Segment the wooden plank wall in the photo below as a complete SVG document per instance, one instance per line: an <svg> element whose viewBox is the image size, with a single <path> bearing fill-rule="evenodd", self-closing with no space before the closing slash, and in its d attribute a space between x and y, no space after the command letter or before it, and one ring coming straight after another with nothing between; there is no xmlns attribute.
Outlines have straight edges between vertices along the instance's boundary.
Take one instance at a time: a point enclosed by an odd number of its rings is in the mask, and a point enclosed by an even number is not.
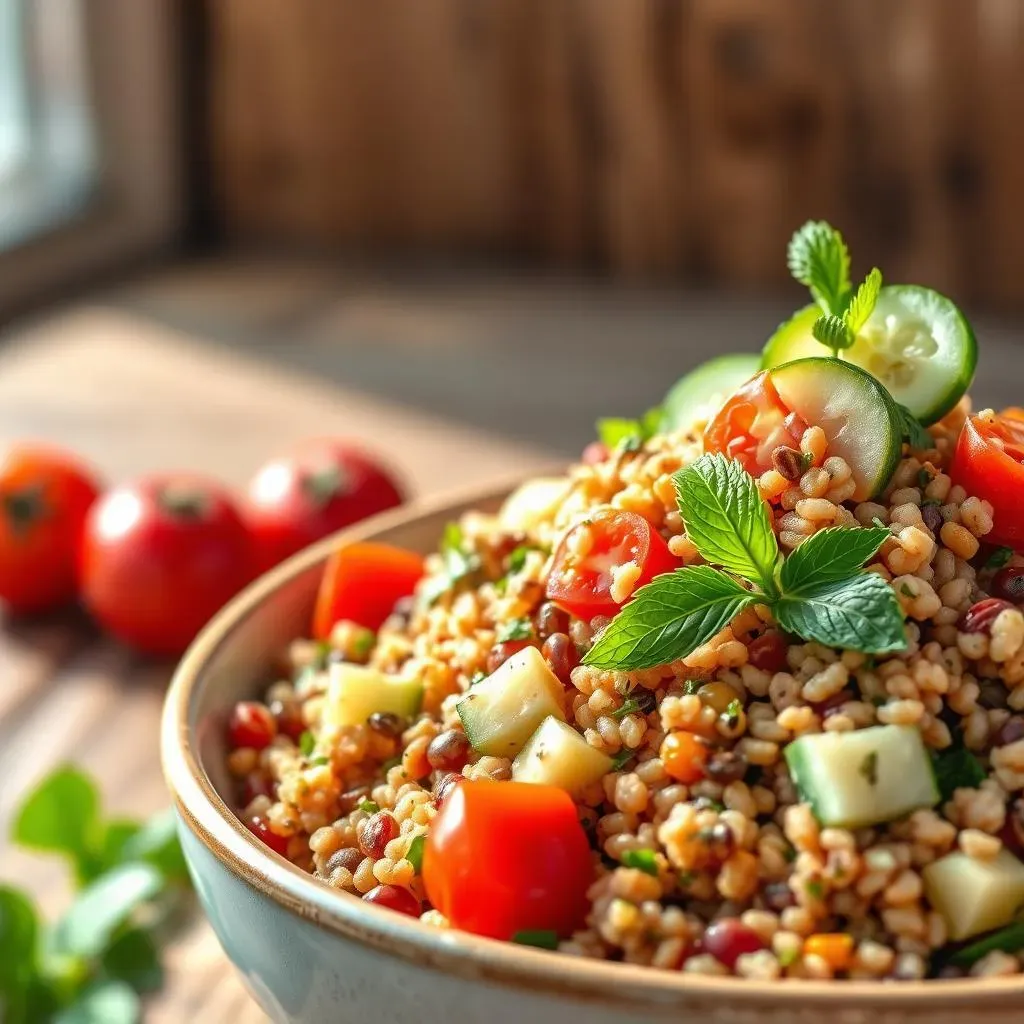
<svg viewBox="0 0 1024 1024"><path fill-rule="evenodd" d="M824 216L842 226L857 253L883 260L890 279L925 279L967 301L1024 307L1024 2L1018 0L428 0L207 0L209 14L211 135L217 203L231 239L339 245L371 250L396 246L462 254L493 254L641 277L772 287L785 277L783 247L793 227L809 216Z"/></svg>

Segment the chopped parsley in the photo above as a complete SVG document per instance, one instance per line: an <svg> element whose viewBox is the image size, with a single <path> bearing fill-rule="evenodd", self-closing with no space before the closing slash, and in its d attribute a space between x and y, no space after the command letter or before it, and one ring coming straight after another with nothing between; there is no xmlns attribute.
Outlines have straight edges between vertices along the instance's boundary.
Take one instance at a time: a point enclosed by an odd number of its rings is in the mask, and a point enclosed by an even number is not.
<svg viewBox="0 0 1024 1024"><path fill-rule="evenodd" d="M310 766L323 766L329 764L329 758L325 756L317 756L309 761Z"/></svg>
<svg viewBox="0 0 1024 1024"><path fill-rule="evenodd" d="M496 631L496 641L499 643L511 641L526 640L533 638L533 625L530 617L522 617L502 623Z"/></svg>
<svg viewBox="0 0 1024 1024"><path fill-rule="evenodd" d="M312 753L315 747L315 738L311 732L307 730L299 736L299 750L304 757L309 757Z"/></svg>
<svg viewBox="0 0 1024 1024"><path fill-rule="evenodd" d="M426 582L422 592L427 604L434 604L443 594L452 590L462 582L477 573L481 567L480 556L467 545L460 524L452 522L445 527L440 547L443 569L442 573Z"/></svg>
<svg viewBox="0 0 1024 1024"><path fill-rule="evenodd" d="M355 657L361 659L369 655L376 643L376 634L368 628L363 628L358 634L352 642L352 652Z"/></svg>
<svg viewBox="0 0 1024 1024"><path fill-rule="evenodd" d="M555 931L547 930L523 930L515 933L510 940L514 943L549 950L556 950L558 946L558 937Z"/></svg>
<svg viewBox="0 0 1024 1024"><path fill-rule="evenodd" d="M878 779L877 768L878 770L878 755L877 751L872 751L865 756L858 769L858 773L873 787L877 785Z"/></svg>
<svg viewBox="0 0 1024 1024"><path fill-rule="evenodd" d="M421 871L425 841L425 836L421 834L413 838L406 853L406 858L412 865L415 872L418 873Z"/></svg>
<svg viewBox="0 0 1024 1024"><path fill-rule="evenodd" d="M824 898L824 889L820 880L812 879L805 884L805 891L812 899L820 901Z"/></svg>
<svg viewBox="0 0 1024 1024"><path fill-rule="evenodd" d="M881 529L889 529L888 525L883 522L879 517L875 516L872 520L873 525Z"/></svg>
<svg viewBox="0 0 1024 1024"><path fill-rule="evenodd" d="M784 950L776 956L780 966L785 969L796 963L800 958L800 952L798 948L794 947Z"/></svg>
<svg viewBox="0 0 1024 1024"><path fill-rule="evenodd" d="M620 719L637 712L641 711L641 706L638 700L633 698L629 698L618 708L611 712L609 716L615 719Z"/></svg>
<svg viewBox="0 0 1024 1024"><path fill-rule="evenodd" d="M904 583L900 585L900 593L907 597L913 598L917 596L912 588L908 584Z"/></svg>
<svg viewBox="0 0 1024 1024"><path fill-rule="evenodd" d="M791 845L787 844L783 851L784 859L789 863L793 863L797 858L797 850Z"/></svg>
<svg viewBox="0 0 1024 1024"><path fill-rule="evenodd" d="M989 569L999 569L1005 566L1011 559L1014 553L1013 547L1001 546L995 549L990 555L984 564L984 568Z"/></svg>
<svg viewBox="0 0 1024 1024"><path fill-rule="evenodd" d="M695 695L704 683L702 680L694 679L688 679L683 684L683 695Z"/></svg>
<svg viewBox="0 0 1024 1024"><path fill-rule="evenodd" d="M380 809L378 804L371 800L367 799L362 801L358 805L358 809L366 813L371 814L377 813Z"/></svg>
<svg viewBox="0 0 1024 1024"><path fill-rule="evenodd" d="M636 752L628 747L624 747L612 757L612 771L616 771L621 770L628 761L633 758Z"/></svg>
<svg viewBox="0 0 1024 1024"><path fill-rule="evenodd" d="M917 477L917 481L920 488L924 488L932 481L932 476L926 468L923 467L918 470Z"/></svg>
<svg viewBox="0 0 1024 1024"><path fill-rule="evenodd" d="M976 788L988 777L985 768L973 753L961 745L957 745L940 752L933 752L932 759L936 782L943 801L950 800L957 788Z"/></svg>
<svg viewBox="0 0 1024 1024"><path fill-rule="evenodd" d="M726 708L724 716L731 725L735 725L739 721L739 717L743 710L742 702L737 697L729 702Z"/></svg>
<svg viewBox="0 0 1024 1024"><path fill-rule="evenodd" d="M621 861L623 866L639 870L655 877L659 875L655 852L649 849L627 850L622 854Z"/></svg>
<svg viewBox="0 0 1024 1024"><path fill-rule="evenodd" d="M316 643L312 667L319 671L326 667L327 661L332 649L332 645L329 641L323 640Z"/></svg>

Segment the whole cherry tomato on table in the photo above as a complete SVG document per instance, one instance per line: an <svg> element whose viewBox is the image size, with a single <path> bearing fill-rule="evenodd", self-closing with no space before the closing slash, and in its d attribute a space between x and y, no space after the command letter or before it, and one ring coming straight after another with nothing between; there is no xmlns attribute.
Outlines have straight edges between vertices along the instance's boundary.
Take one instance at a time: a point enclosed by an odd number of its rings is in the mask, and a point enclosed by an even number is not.
<svg viewBox="0 0 1024 1024"><path fill-rule="evenodd" d="M326 563L314 610L313 633L317 639L328 639L335 623L344 619L353 621L372 630L377 630L393 611L398 600L411 594L424 573L424 559L419 555L401 548L374 542L361 542L339 549Z"/></svg>
<svg viewBox="0 0 1024 1024"><path fill-rule="evenodd" d="M964 488L967 494L990 502L993 508L994 527L984 540L1024 550L1024 409L1010 408L990 419L973 416L967 420L959 437L950 471L952 480Z"/></svg>
<svg viewBox="0 0 1024 1024"><path fill-rule="evenodd" d="M253 535L261 570L265 570L312 543L350 524L402 503L403 494L399 485L389 472L371 457L349 444L331 440L319 440L309 442L263 466L250 483L243 513Z"/></svg>
<svg viewBox="0 0 1024 1024"><path fill-rule="evenodd" d="M596 616L614 616L621 606L611 598L612 571L631 562L639 566L641 572L633 590L649 582L656 576L677 569L681 563L671 554L665 541L646 519L636 513L606 508L569 530L557 548L546 586L546 597L557 605L578 618L588 620Z"/></svg>
<svg viewBox="0 0 1024 1024"><path fill-rule="evenodd" d="M77 595L76 562L87 512L98 495L98 483L90 470L73 457L54 448L34 445L17 445L0 457L0 599L12 612L24 614L45 611L70 602Z"/></svg>
<svg viewBox="0 0 1024 1024"><path fill-rule="evenodd" d="M81 555L81 582L83 601L99 623L116 637L146 653L176 656L187 646L206 622L253 577L253 559L249 535L228 493L218 484L190 474L155 476L109 491L90 511Z"/></svg>
<svg viewBox="0 0 1024 1024"><path fill-rule="evenodd" d="M586 893L593 879L593 861L588 841L569 794L557 787L524 783L461 780L448 791L427 836L422 871L429 900L456 927L481 935L507 940L525 930L553 931L565 938L583 924L587 908Z"/></svg>

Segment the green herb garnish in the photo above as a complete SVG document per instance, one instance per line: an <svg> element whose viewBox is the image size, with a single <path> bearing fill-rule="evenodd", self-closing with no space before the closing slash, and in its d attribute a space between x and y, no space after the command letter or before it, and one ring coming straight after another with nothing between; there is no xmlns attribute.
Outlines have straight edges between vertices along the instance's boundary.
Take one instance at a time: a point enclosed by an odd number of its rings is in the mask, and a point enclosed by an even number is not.
<svg viewBox="0 0 1024 1024"><path fill-rule="evenodd" d="M663 575L641 588L606 628L582 660L589 666L627 671L654 667L683 659L715 635L744 610L762 602L770 606L778 624L787 632L831 646L869 653L887 653L905 648L903 615L890 585L876 574L860 570L890 535L888 528L829 528L818 531L782 561L766 508L752 477L736 462L721 455L705 455L675 476L679 505L691 540L709 565L687 567Z"/></svg>
<svg viewBox="0 0 1024 1024"><path fill-rule="evenodd" d="M52 927L42 921L31 898L13 887L0 886L0 1019L11 1024L133 1024L141 1019L140 995L158 988L164 982L157 937L164 933L186 890L188 875L177 838L175 819L170 811L144 823L123 819L103 819L96 785L76 768L60 767L44 779L16 813L12 828L12 841L30 849L62 855L70 864L80 891L69 909Z"/></svg>
<svg viewBox="0 0 1024 1024"><path fill-rule="evenodd" d="M824 891L822 883L818 880L813 879L805 883L805 891L811 898L819 901L823 899L824 895Z"/></svg>
<svg viewBox="0 0 1024 1024"><path fill-rule="evenodd" d="M858 769L858 773L872 786L876 786L878 781L877 769L878 767L878 756L877 751L873 751L866 755Z"/></svg>
<svg viewBox="0 0 1024 1024"><path fill-rule="evenodd" d="M510 620L501 624L496 631L496 641L500 643L511 641L527 640L533 637L533 625L529 616Z"/></svg>
<svg viewBox="0 0 1024 1024"><path fill-rule="evenodd" d="M999 546L989 556L984 565L984 569L999 569L1007 565L1013 556L1014 552L1013 548L1005 546Z"/></svg>
<svg viewBox="0 0 1024 1024"><path fill-rule="evenodd" d="M315 738L311 731L306 730L302 732L299 738L299 749L301 754L305 757L309 757L315 748Z"/></svg>
<svg viewBox="0 0 1024 1024"><path fill-rule="evenodd" d="M440 575L425 582L422 593L428 604L433 604L443 595L478 573L481 567L480 556L468 546L465 540L461 526L455 522L449 522L443 532L440 549L444 569Z"/></svg>
<svg viewBox="0 0 1024 1024"><path fill-rule="evenodd" d="M642 871L656 878L659 874L655 851L648 849L628 850L621 855L621 865Z"/></svg>
<svg viewBox="0 0 1024 1024"><path fill-rule="evenodd" d="M596 428L599 439L610 451L620 447L626 451L635 451L658 432L662 418L662 411L660 406L647 411L640 419L614 418L605 418L597 421Z"/></svg>
<svg viewBox="0 0 1024 1024"><path fill-rule="evenodd" d="M789 967L796 963L800 958L800 951L796 948L790 948L782 951L777 957L779 965L784 969Z"/></svg>
<svg viewBox="0 0 1024 1024"><path fill-rule="evenodd" d="M421 834L413 838L406 853L406 858L412 865L415 872L418 873L421 871L424 852L425 836Z"/></svg>
<svg viewBox="0 0 1024 1024"><path fill-rule="evenodd" d="M327 756L322 756L322 755L310 759L309 765L317 767L327 765L330 760Z"/></svg>
<svg viewBox="0 0 1024 1024"><path fill-rule="evenodd" d="M371 630L367 628L361 629L352 642L352 652L355 657L361 659L367 657L373 649L376 643L377 638L375 633Z"/></svg>
<svg viewBox="0 0 1024 1024"><path fill-rule="evenodd" d="M907 442L911 448L918 450L925 450L934 447L934 440L923 425L910 411L907 407L899 403L895 403L899 414L903 436L903 440ZM930 479L922 468L919 472L919 483L921 474L925 474L926 478L922 486L926 486Z"/></svg>
<svg viewBox="0 0 1024 1024"><path fill-rule="evenodd" d="M619 771L631 759L635 756L636 751L627 747L623 747L611 758L612 762L612 771Z"/></svg>
<svg viewBox="0 0 1024 1024"><path fill-rule="evenodd" d="M639 712L641 708L640 702L633 698L627 698L620 707L609 713L609 717L616 719L620 719L630 714Z"/></svg>
<svg viewBox="0 0 1024 1024"><path fill-rule="evenodd" d="M369 814L377 813L380 809L378 804L374 801L367 799L362 801L357 805L359 810Z"/></svg>
<svg viewBox="0 0 1024 1024"><path fill-rule="evenodd" d="M704 684L703 681L695 679L689 679L683 682L682 691L684 695L695 695Z"/></svg>
<svg viewBox="0 0 1024 1024"><path fill-rule="evenodd" d="M1024 948L1024 921L1018 921L1008 925L961 949L949 958L950 963L968 969L991 952L999 950L1008 953L1016 953Z"/></svg>
<svg viewBox="0 0 1024 1024"><path fill-rule="evenodd" d="M523 930L515 933L510 940L514 943L549 950L556 950L558 946L558 936L554 931L546 930Z"/></svg>
<svg viewBox="0 0 1024 1024"><path fill-rule="evenodd" d="M943 802L951 799L957 788L976 788L988 777L985 768L973 753L960 744L932 754L933 767L936 781Z"/></svg>

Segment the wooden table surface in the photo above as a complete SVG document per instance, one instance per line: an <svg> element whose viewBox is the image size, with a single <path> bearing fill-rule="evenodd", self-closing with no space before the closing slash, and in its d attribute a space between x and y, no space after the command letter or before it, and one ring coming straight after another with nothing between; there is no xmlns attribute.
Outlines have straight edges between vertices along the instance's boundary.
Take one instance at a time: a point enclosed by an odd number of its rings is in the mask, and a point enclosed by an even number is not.
<svg viewBox="0 0 1024 1024"><path fill-rule="evenodd" d="M18 437L44 437L71 446L93 460L109 480L160 468L193 467L240 485L267 454L304 436L338 433L366 437L407 476L416 494L437 492L477 479L483 482L540 463L538 451L318 380L293 374L208 346L121 308L84 305L20 333L0 354L0 445ZM0 639L0 878L30 889L46 913L57 914L69 896L62 864L13 849L6 839L10 817L23 792L54 765L65 760L80 764L97 778L110 811L144 816L168 804L158 765L157 734L162 695L172 667L144 660L100 637L79 616L71 615L45 621L4 624ZM145 1021L249 1024L266 1019L246 994L206 924L198 917L167 954L168 978L164 990L148 1002Z"/></svg>

